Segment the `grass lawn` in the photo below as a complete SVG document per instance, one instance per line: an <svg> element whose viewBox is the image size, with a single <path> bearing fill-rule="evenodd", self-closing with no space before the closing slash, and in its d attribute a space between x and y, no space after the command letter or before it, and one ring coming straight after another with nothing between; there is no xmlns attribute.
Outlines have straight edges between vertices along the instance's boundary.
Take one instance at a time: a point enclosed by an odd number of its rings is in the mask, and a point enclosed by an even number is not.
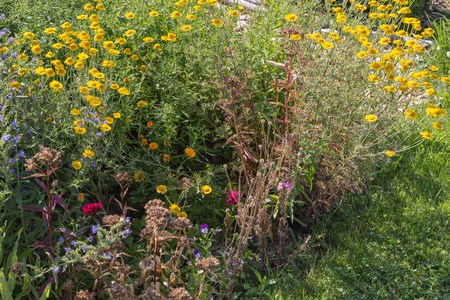
<svg viewBox="0 0 450 300"><path fill-rule="evenodd" d="M295 268L288 267L279 274L282 278L283 285L271 294L296 299L450 299L450 218L450 166L447 137L447 141L436 142L431 146L421 146L393 157L393 164L380 173L366 192L355 195L348 196L329 218L321 221L314 227L310 244L310 249L297 259Z"/></svg>

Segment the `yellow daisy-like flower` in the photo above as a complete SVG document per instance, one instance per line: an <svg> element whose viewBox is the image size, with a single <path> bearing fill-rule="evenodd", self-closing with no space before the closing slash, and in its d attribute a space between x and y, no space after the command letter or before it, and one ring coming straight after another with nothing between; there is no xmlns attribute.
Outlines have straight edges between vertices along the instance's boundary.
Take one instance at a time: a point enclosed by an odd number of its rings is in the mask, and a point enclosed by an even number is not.
<svg viewBox="0 0 450 300"><path fill-rule="evenodd" d="M205 194L208 194L212 192L212 188L208 185L203 185L201 188L201 192Z"/></svg>
<svg viewBox="0 0 450 300"><path fill-rule="evenodd" d="M155 44L153 47L153 49L157 50L161 50L161 45L159 44Z"/></svg>
<svg viewBox="0 0 450 300"><path fill-rule="evenodd" d="M84 7L84 10L89 11L93 10L94 8L94 6L93 5L88 3L88 5L87 3Z"/></svg>
<svg viewBox="0 0 450 300"><path fill-rule="evenodd" d="M114 119L111 117L105 117L104 121L105 120L108 124L113 124L114 123Z"/></svg>
<svg viewBox="0 0 450 300"><path fill-rule="evenodd" d="M170 17L173 18L180 18L182 15L183 14L178 11L175 11L171 13Z"/></svg>
<svg viewBox="0 0 450 300"><path fill-rule="evenodd" d="M157 185L156 191L161 194L165 194L167 191L167 186L163 185L159 185L158 187Z"/></svg>
<svg viewBox="0 0 450 300"><path fill-rule="evenodd" d="M186 212L178 212L177 215L177 217L182 218L187 218L188 216Z"/></svg>
<svg viewBox="0 0 450 300"><path fill-rule="evenodd" d="M55 92L59 92L63 87L63 86L60 82L56 81L53 81L49 83L49 85Z"/></svg>
<svg viewBox="0 0 450 300"><path fill-rule="evenodd" d="M297 17L295 14L288 14L285 18L285 20L289 22L293 22L296 21Z"/></svg>
<svg viewBox="0 0 450 300"><path fill-rule="evenodd" d="M442 130L443 129L443 125L437 122L433 122L433 126L432 124L433 128L434 128L438 130Z"/></svg>
<svg viewBox="0 0 450 300"><path fill-rule="evenodd" d="M297 34L292 34L294 35L290 35L290 39L293 40L301 40L301 36Z"/></svg>
<svg viewBox="0 0 450 300"><path fill-rule="evenodd" d="M149 16L154 17L158 16L160 14L156 11L153 11L149 13Z"/></svg>
<svg viewBox="0 0 450 300"><path fill-rule="evenodd" d="M181 208L176 204L172 204L171 206L170 204L169 210L174 213L177 213L181 211Z"/></svg>
<svg viewBox="0 0 450 300"><path fill-rule="evenodd" d="M146 102L142 100L141 100L137 102L137 106L142 107L146 107L148 105L147 102Z"/></svg>
<svg viewBox="0 0 450 300"><path fill-rule="evenodd" d="M229 11L228 14L233 17L238 17L239 16L239 12L235 11L237 10L231 10L233 11Z"/></svg>
<svg viewBox="0 0 450 300"><path fill-rule="evenodd" d="M81 135L86 133L86 128L82 127L77 127L79 126L75 127L75 133L77 134L81 134Z"/></svg>
<svg viewBox="0 0 450 300"><path fill-rule="evenodd" d="M119 92L119 94L124 95L129 95L131 94L129 90L127 88L123 87L118 89L117 88L117 92Z"/></svg>
<svg viewBox="0 0 450 300"><path fill-rule="evenodd" d="M115 118L121 118L121 114L119 113L114 113L113 116Z"/></svg>
<svg viewBox="0 0 450 300"><path fill-rule="evenodd" d="M190 14L185 17L190 20L195 20L196 16L191 14Z"/></svg>
<svg viewBox="0 0 450 300"><path fill-rule="evenodd" d="M125 14L125 18L130 19L134 19L135 18L135 14L131 12L132 13L127 13Z"/></svg>
<svg viewBox="0 0 450 300"><path fill-rule="evenodd" d="M134 30L129 30L125 32L124 35L128 37L133 35L137 32Z"/></svg>
<svg viewBox="0 0 450 300"><path fill-rule="evenodd" d="M366 121L369 122L373 122L377 121L377 116L373 115L369 114L371 115L367 115L365 118Z"/></svg>
<svg viewBox="0 0 450 300"><path fill-rule="evenodd" d="M432 139L433 137L433 135L428 132L426 132L422 131L421 133L420 131L420 135L424 138L428 139Z"/></svg>
<svg viewBox="0 0 450 300"><path fill-rule="evenodd" d="M194 149L190 148L186 148L185 150L185 154L186 153L188 157L192 158L195 157L196 153Z"/></svg>
<svg viewBox="0 0 450 300"><path fill-rule="evenodd" d="M111 129L111 127L107 124L103 124L99 126L100 130L103 131L110 131Z"/></svg>
<svg viewBox="0 0 450 300"><path fill-rule="evenodd" d="M153 150L157 149L159 145L158 144L153 142L154 143L150 143L149 146L150 149Z"/></svg>
<svg viewBox="0 0 450 300"><path fill-rule="evenodd" d="M143 40L144 42L149 43L154 41L155 40L151 37L144 37Z"/></svg>
<svg viewBox="0 0 450 300"><path fill-rule="evenodd" d="M385 154L390 157L394 156L396 153L393 151L386 151Z"/></svg>
<svg viewBox="0 0 450 300"><path fill-rule="evenodd" d="M211 21L211 24L214 26L223 26L223 22L219 19L215 19Z"/></svg>
<svg viewBox="0 0 450 300"><path fill-rule="evenodd" d="M126 43L126 39L124 38L119 38L114 41L118 44L125 44Z"/></svg>
<svg viewBox="0 0 450 300"><path fill-rule="evenodd" d="M77 109L73 109L69 112L73 115L76 116L80 114L81 112L81 111Z"/></svg>
<svg viewBox="0 0 450 300"><path fill-rule="evenodd" d="M379 81L379 77L376 75L370 75L369 77L368 75L368 80L371 82L375 82Z"/></svg>
<svg viewBox="0 0 450 300"><path fill-rule="evenodd" d="M192 27L188 25L183 25L180 29L183 31L188 31L192 29Z"/></svg>
<svg viewBox="0 0 450 300"><path fill-rule="evenodd" d="M84 157L89 158L93 157L94 156L94 152L88 149L86 149L83 154Z"/></svg>
<svg viewBox="0 0 450 300"><path fill-rule="evenodd" d="M80 161L73 161L72 164L71 164L74 169L77 170L81 169L82 165Z"/></svg>

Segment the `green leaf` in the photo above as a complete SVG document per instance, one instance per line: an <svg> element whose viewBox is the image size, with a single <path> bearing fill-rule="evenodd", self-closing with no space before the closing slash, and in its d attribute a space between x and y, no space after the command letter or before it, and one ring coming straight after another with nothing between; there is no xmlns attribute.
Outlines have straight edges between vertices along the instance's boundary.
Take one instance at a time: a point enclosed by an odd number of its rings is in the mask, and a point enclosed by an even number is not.
<svg viewBox="0 0 450 300"><path fill-rule="evenodd" d="M13 300L12 294L8 286L6 279L4 275L3 269L4 268L0 269L0 295L3 297L0 297L4 300Z"/></svg>
<svg viewBox="0 0 450 300"><path fill-rule="evenodd" d="M44 300L48 298L50 294L51 286L53 284L48 284L45 289L40 298L38 299L40 300Z"/></svg>

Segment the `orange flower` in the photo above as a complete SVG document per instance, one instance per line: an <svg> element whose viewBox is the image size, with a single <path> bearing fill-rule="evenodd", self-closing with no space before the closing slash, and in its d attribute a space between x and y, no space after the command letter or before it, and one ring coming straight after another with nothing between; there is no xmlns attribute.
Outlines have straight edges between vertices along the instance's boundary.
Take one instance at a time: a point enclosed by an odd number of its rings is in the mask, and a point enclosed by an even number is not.
<svg viewBox="0 0 450 300"><path fill-rule="evenodd" d="M196 153L194 150L194 149L191 148L187 148L186 147L185 152L187 155L187 156L192 158L195 157Z"/></svg>
<svg viewBox="0 0 450 300"><path fill-rule="evenodd" d="M141 142L143 146L144 146L148 145L148 141L145 139L141 139Z"/></svg>
<svg viewBox="0 0 450 300"><path fill-rule="evenodd" d="M154 143L150 143L149 147L152 151L153 150L157 149L158 145L159 144L152 142Z"/></svg>
<svg viewBox="0 0 450 300"><path fill-rule="evenodd" d="M166 146L169 146L170 144L169 139L166 139L164 142L165 147Z"/></svg>
<svg viewBox="0 0 450 300"><path fill-rule="evenodd" d="M148 128L149 127L153 126L153 122L152 121L148 121L147 124Z"/></svg>
<svg viewBox="0 0 450 300"><path fill-rule="evenodd" d="M169 154L165 154L164 153L163 158L164 163L166 161L170 161L171 157Z"/></svg>

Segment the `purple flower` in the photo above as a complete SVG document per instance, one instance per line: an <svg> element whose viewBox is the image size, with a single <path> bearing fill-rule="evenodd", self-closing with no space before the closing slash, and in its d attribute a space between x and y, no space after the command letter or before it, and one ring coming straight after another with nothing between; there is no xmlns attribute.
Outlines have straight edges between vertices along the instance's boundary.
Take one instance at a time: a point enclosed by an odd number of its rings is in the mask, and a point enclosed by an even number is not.
<svg viewBox="0 0 450 300"><path fill-rule="evenodd" d="M85 252L87 251L86 245L84 245L80 248Z"/></svg>
<svg viewBox="0 0 450 300"><path fill-rule="evenodd" d="M201 254L199 250L195 249L193 253L196 259L200 259L201 258Z"/></svg>
<svg viewBox="0 0 450 300"><path fill-rule="evenodd" d="M59 240L62 244L64 241L65 240L61 237L60 236Z"/></svg>
<svg viewBox="0 0 450 300"><path fill-rule="evenodd" d="M10 137L10 135L8 134L4 136L1 138L5 141L9 141Z"/></svg>
<svg viewBox="0 0 450 300"><path fill-rule="evenodd" d="M228 269L227 273L228 273L229 276L233 276L233 275L232 271Z"/></svg>
<svg viewBox="0 0 450 300"><path fill-rule="evenodd" d="M128 228L122 233L126 234L130 234L131 232L132 231Z"/></svg>
<svg viewBox="0 0 450 300"><path fill-rule="evenodd" d="M8 41L8 42L12 44L13 43L15 42L15 39L11 37Z"/></svg>
<svg viewBox="0 0 450 300"><path fill-rule="evenodd" d="M5 14L1 14L0 16L0 20L6 19L5 18Z"/></svg>
<svg viewBox="0 0 450 300"><path fill-rule="evenodd" d="M54 273L57 274L59 273L60 269L60 267L58 267L54 269Z"/></svg>
<svg viewBox="0 0 450 300"><path fill-rule="evenodd" d="M77 245L77 241L71 241L71 245Z"/></svg>
<svg viewBox="0 0 450 300"><path fill-rule="evenodd" d="M208 226L207 224L203 224L202 226L201 224L201 232L206 235L208 232Z"/></svg>
<svg viewBox="0 0 450 300"><path fill-rule="evenodd" d="M284 186L283 182L279 182L277 189L278 191L282 191L284 187Z"/></svg>
<svg viewBox="0 0 450 300"><path fill-rule="evenodd" d="M289 181L288 181L284 183L284 187L286 191L290 191L291 187L291 185Z"/></svg>
<svg viewBox="0 0 450 300"><path fill-rule="evenodd" d="M66 247L63 249L67 252L70 252L72 249L68 247Z"/></svg>
<svg viewBox="0 0 450 300"><path fill-rule="evenodd" d="M130 224L131 220L130 222L130 217L127 217L125 220L126 223L129 224Z"/></svg>
<svg viewBox="0 0 450 300"><path fill-rule="evenodd" d="M91 230L92 228L92 233L95 234L96 234L98 230L97 226L92 226Z"/></svg>
<svg viewBox="0 0 450 300"><path fill-rule="evenodd" d="M13 138L14 143L15 142L18 142L20 140L20 136L18 134L17 136Z"/></svg>
<svg viewBox="0 0 450 300"><path fill-rule="evenodd" d="M18 154L20 158L21 157L24 157L25 155L24 151L22 150L20 150Z"/></svg>
<svg viewBox="0 0 450 300"><path fill-rule="evenodd" d="M13 173L17 170L14 169L10 169L10 173Z"/></svg>

